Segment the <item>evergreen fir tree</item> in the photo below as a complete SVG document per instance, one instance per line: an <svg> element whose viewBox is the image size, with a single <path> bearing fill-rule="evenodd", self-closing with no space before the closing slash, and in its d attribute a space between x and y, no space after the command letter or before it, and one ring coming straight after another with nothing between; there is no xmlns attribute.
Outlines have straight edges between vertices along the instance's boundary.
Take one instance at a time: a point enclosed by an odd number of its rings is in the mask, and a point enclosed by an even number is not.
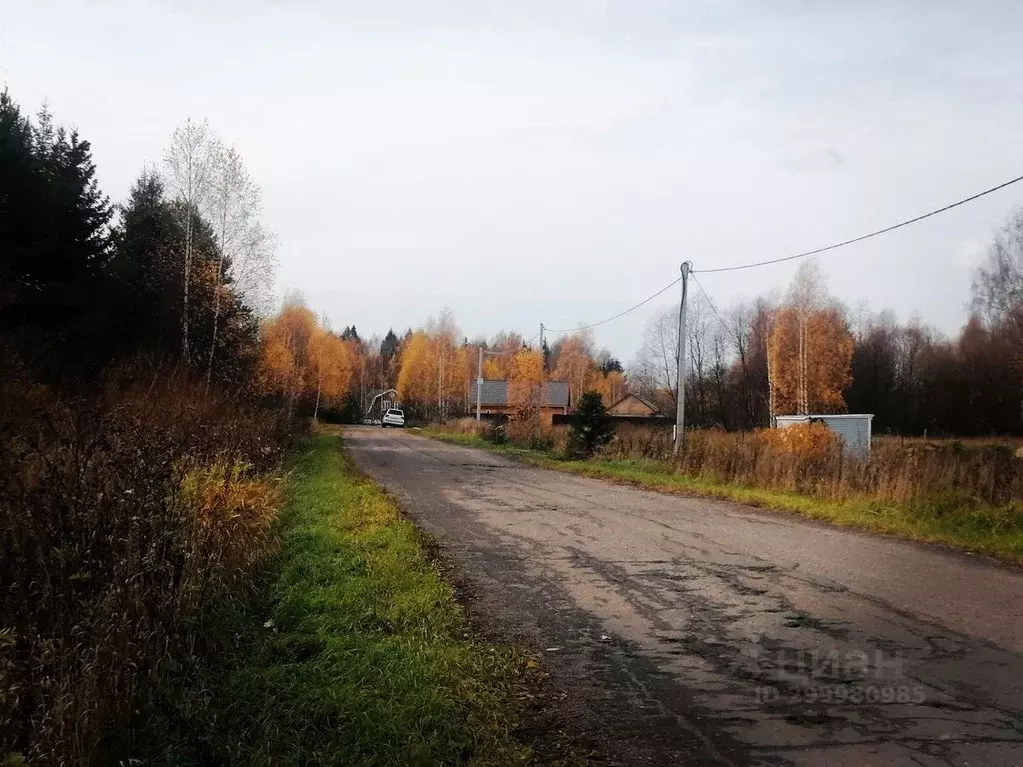
<svg viewBox="0 0 1023 767"><path fill-rule="evenodd" d="M164 186L156 171L143 171L132 187L128 201L123 208L115 239L115 252L110 264L110 271L117 285L118 305L116 312L123 320L119 335L124 346L142 345L150 349L166 352L177 348L180 319L180 266L178 262L182 234L180 225L165 197Z"/></svg>
<svg viewBox="0 0 1023 767"><path fill-rule="evenodd" d="M573 423L570 430L568 446L571 454L581 457L591 457L596 450L610 442L614 434L614 422L604 405L600 394L595 391L588 391L581 396Z"/></svg>
<svg viewBox="0 0 1023 767"><path fill-rule="evenodd" d="M380 348L380 355L383 367L386 369L399 349L400 343L398 336L394 333L393 329L389 329L381 343Z"/></svg>
<svg viewBox="0 0 1023 767"><path fill-rule="evenodd" d="M54 130L48 110L40 112L40 125L34 128L5 89L0 95L0 272L5 294L2 304L8 319L26 326L68 326L82 314L95 309L96 299L102 295L103 268L110 251L109 225L113 213L109 201L99 190L89 142L80 139L76 131Z"/></svg>

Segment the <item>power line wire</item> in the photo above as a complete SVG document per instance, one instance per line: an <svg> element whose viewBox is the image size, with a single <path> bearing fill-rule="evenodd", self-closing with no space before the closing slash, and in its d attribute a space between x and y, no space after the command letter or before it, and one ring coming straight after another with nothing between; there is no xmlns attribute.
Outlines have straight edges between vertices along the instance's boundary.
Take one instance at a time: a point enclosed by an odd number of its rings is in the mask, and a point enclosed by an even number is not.
<svg viewBox="0 0 1023 767"><path fill-rule="evenodd" d="M1023 176L1019 176L996 186L937 209L898 223L857 237L823 247L797 254L748 264L697 270L702 274L735 271L769 265L812 256L866 240L873 237L910 225L973 201L1014 184L1023 181Z"/></svg>
<svg viewBox="0 0 1023 767"><path fill-rule="evenodd" d="M709 295L697 278L694 273L691 273L692 278L707 301L707 302L713 313L724 328L728 331L728 325L722 318Z"/></svg>
<svg viewBox="0 0 1023 767"><path fill-rule="evenodd" d="M556 329L544 328L545 332L558 333L568 333L591 329L606 324L619 318L641 307L679 283L683 278L679 277L652 295L646 298L635 305L606 319L591 324L569 329Z"/></svg>

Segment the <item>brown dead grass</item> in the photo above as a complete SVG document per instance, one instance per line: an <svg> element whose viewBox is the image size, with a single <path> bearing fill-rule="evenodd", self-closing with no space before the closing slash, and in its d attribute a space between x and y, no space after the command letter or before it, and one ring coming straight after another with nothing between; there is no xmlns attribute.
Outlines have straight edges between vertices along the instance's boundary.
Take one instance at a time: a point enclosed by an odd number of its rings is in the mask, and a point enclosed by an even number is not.
<svg viewBox="0 0 1023 767"><path fill-rule="evenodd" d="M788 430L768 430L746 433L701 430L689 433L681 456L673 457L670 431L622 426L602 456L609 460L649 459L665 463L689 476L792 492L805 493L835 501L855 497L904 503L932 499L963 505L1023 505L1023 461L1010 444L984 441L876 439L868 460L847 454L838 441L817 439L787 446L782 438Z"/></svg>
<svg viewBox="0 0 1023 767"><path fill-rule="evenodd" d="M140 385L123 383L139 376L115 376L100 397L75 401L28 382L20 371L0 371L0 638L0 754L17 753L33 764L115 763L142 753L154 728L173 728L187 702L184 692L205 661L218 652L217 615L243 597L248 575L273 547L269 526L277 511L281 451L287 440L287 425L270 414L246 410L183 379L167 376Z"/></svg>

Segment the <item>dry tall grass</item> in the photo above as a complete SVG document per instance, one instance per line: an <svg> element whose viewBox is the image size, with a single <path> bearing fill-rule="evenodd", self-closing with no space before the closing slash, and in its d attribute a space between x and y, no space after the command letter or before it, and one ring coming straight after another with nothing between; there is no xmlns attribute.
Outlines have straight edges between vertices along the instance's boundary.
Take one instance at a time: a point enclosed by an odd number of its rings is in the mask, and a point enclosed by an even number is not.
<svg viewBox="0 0 1023 767"><path fill-rule="evenodd" d="M507 442L545 451L563 452L566 448L568 428L563 426L541 426L538 435L536 421L528 418L518 419L510 419L507 423L499 424L486 420L477 421L470 416L446 421L440 425L441 430L448 433L467 435L487 440L496 444Z"/></svg>
<svg viewBox="0 0 1023 767"><path fill-rule="evenodd" d="M167 378L144 387L121 385L129 376L114 377L105 393L92 401L71 401L27 381L19 371L0 373L0 626L0 755L17 752L32 764L113 763L130 754L138 734L134 722L173 721L182 684L217 642L207 620L225 601L236 597L247 573L272 547L269 525L276 511L278 482L274 477L286 439L286 423L267 413L248 412L181 379Z"/></svg>
<svg viewBox="0 0 1023 767"><path fill-rule="evenodd" d="M893 502L944 501L968 505L983 503L998 506L1023 503L1023 461L1010 445L993 443L970 445L955 441L904 441L889 438L876 440L868 460L847 453L837 439L826 438L807 427L739 433L708 430L689 432L680 456L673 456L670 430L620 426L613 442L602 451L602 457L613 460L648 459L663 462L690 476L790 492L809 494L831 500L861 497Z"/></svg>
<svg viewBox="0 0 1023 767"><path fill-rule="evenodd" d="M461 434L473 436L485 439L492 438L496 432L498 427L486 420L477 421L475 418L467 417L445 421L441 426L444 431L456 434Z"/></svg>
<svg viewBox="0 0 1023 767"><path fill-rule="evenodd" d="M1016 445L1008 441L982 440L936 440L877 437L867 460L848 453L834 434L819 424L741 433L712 430L688 431L682 452L674 457L671 429L624 424L617 427L615 439L596 456L608 460L651 460L688 476L838 500L856 497L903 503L938 501L967 508L981 504L1023 507L1023 456L1017 456ZM466 418L445 423L442 430L500 441L500 436L492 425ZM556 452L564 450L565 427L543 430L544 446ZM503 432L513 442L528 446L532 432Z"/></svg>

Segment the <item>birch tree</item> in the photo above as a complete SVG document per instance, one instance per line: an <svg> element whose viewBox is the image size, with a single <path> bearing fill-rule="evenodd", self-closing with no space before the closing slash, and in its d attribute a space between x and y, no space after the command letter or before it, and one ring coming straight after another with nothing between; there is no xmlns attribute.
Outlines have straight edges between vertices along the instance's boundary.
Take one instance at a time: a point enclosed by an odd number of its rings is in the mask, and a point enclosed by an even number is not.
<svg viewBox="0 0 1023 767"><path fill-rule="evenodd" d="M827 294L823 276L817 263L813 260L801 262L789 291L787 303L795 312L797 326L796 330L798 351L796 360L797 396L797 414L808 414L810 409L809 376L808 359L809 355L807 327L810 317L824 305Z"/></svg>
<svg viewBox="0 0 1023 767"><path fill-rule="evenodd" d="M804 320L796 307L785 307L776 314L770 342L771 382L778 414L810 414L816 412L844 412L846 407L842 392L851 382L851 364L854 344L852 335L840 313L834 308L821 309L813 312ZM813 350L812 356L805 353L809 347ZM800 354L804 354L804 361L800 361Z"/></svg>
<svg viewBox="0 0 1023 767"><path fill-rule="evenodd" d="M172 133L171 142L164 159L168 174L169 185L177 204L176 208L181 217L184 234L183 251L183 298L181 322L182 356L187 365L190 360L189 331L189 290L197 216L209 193L211 176L211 156L215 143L206 120L198 122L189 118Z"/></svg>
<svg viewBox="0 0 1023 767"><path fill-rule="evenodd" d="M584 392L590 387L595 369L592 333L585 331L579 331L566 336L559 341L552 352L552 359L556 360L554 366L553 379L569 382L571 400L574 406L579 400Z"/></svg>
<svg viewBox="0 0 1023 767"><path fill-rule="evenodd" d="M225 147L214 140L211 146L210 158L211 162L210 187L206 201L207 217L216 230L219 249L219 259L214 288L214 304L213 321L207 367L207 385L211 381L221 313L221 298L226 264L234 271L240 270L245 278L255 277L256 271L267 260L266 235L258 223L257 218L260 208L260 190L248 174L241 157L234 147Z"/></svg>

